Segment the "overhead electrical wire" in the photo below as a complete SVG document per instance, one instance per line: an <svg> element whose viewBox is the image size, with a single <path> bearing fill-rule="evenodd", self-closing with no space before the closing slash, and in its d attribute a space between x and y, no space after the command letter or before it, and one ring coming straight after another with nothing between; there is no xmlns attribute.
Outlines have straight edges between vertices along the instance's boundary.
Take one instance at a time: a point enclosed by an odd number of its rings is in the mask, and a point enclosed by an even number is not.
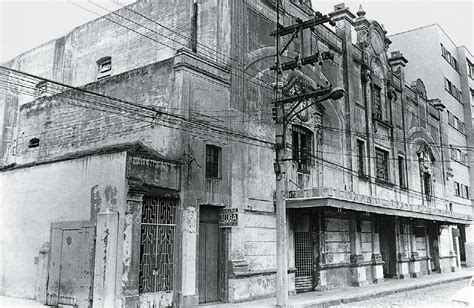
<svg viewBox="0 0 474 308"><path fill-rule="evenodd" d="M338 63L334 62L333 63L340 66L341 67ZM343 166L339 166L338 164L338 168L339 167L345 168ZM331 153L334 154L342 154L340 153ZM330 129L334 129L332 128L327 128ZM340 130L343 131L345 130ZM142 107L141 105L140 107ZM354 154L353 156L355 156ZM353 171L352 169L351 171ZM347 131L346 132L347 134Z"/></svg>

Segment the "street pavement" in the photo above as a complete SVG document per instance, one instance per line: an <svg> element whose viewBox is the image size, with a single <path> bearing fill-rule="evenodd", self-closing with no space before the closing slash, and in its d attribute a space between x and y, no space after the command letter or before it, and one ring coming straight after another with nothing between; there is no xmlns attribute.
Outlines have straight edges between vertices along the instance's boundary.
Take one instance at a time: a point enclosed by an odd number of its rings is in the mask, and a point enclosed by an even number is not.
<svg viewBox="0 0 474 308"><path fill-rule="evenodd" d="M427 307L431 308L442 307L451 307L451 302L450 300L453 294L459 290L467 286L469 280L462 280L420 289L393 294L377 298L372 298L367 300L345 304L330 306L333 308L358 307L367 307L371 308L380 307L388 307L392 308L399 307L414 307L418 308Z"/></svg>
<svg viewBox="0 0 474 308"><path fill-rule="evenodd" d="M33 300L21 299L11 297L1 296L0 297L0 307L3 308L21 308L25 307L29 308L38 307L45 307L45 306Z"/></svg>
<svg viewBox="0 0 474 308"><path fill-rule="evenodd" d="M327 308L327 307L348 304L360 305L361 301L376 299L382 299L393 294L399 293L403 297L404 293L414 290L420 290L426 287L436 286L441 287L452 282L463 281L462 287L467 286L469 281L467 279L474 275L474 269L464 269L457 272L441 274L435 273L418 278L405 280L387 279L384 283L368 285L361 287L351 287L320 291L301 293L289 297L289 307L310 307ZM224 303L212 303L200 305L202 307L212 307L216 308L233 307L276 307L276 297L271 297L263 299L234 304ZM453 288L452 292L446 290L448 298L458 290ZM378 307L391 307L389 303L382 303ZM432 307L428 305L423 307ZM392 306L396 308L401 306ZM432 293L428 293L430 297Z"/></svg>
<svg viewBox="0 0 474 308"><path fill-rule="evenodd" d="M468 278L474 275L474 270L470 269L464 269L458 272L442 274L434 274L415 279L401 280L392 279L380 284L371 285L360 287L351 287L324 291L301 293L290 297L290 307L330 307L335 308L358 307L414 307L418 308L425 307L435 308L442 307L450 307L450 298L457 291L467 286L469 282ZM235 304L225 303L215 303L200 305L200 308L209 307L276 307L276 298L274 297L264 299ZM0 308L7 307L46 307L34 301L0 296Z"/></svg>

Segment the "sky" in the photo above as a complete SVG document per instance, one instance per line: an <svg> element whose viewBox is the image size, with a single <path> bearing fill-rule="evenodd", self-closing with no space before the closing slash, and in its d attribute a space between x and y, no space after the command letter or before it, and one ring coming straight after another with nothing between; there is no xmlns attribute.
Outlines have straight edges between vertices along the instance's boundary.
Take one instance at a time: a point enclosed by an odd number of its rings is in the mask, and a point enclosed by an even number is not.
<svg viewBox="0 0 474 308"><path fill-rule="evenodd" d="M26 51L65 34L78 26L96 18L101 14L108 13L87 1L93 1L111 10L117 9L121 6L111 0L0 0L0 64ZM473 55L474 49L473 26L474 12L474 0L364 0L340 0L336 1L326 0L313 0L313 8L325 14L333 10L334 5L344 1L354 14L356 13L361 3L368 19L375 19L384 25L389 35L432 24L438 23L458 46L466 46ZM131 0L114 0L122 4L128 4L135 1Z"/></svg>

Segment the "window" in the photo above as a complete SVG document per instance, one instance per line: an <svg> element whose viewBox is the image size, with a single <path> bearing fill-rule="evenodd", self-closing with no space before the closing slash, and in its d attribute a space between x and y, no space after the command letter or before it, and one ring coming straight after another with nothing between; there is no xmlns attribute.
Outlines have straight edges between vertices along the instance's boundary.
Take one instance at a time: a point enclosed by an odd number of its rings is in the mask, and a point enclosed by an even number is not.
<svg viewBox="0 0 474 308"><path fill-rule="evenodd" d="M465 132L465 123L461 121L458 117L454 116L453 114L448 111L447 113L448 115L448 124L460 132L464 134Z"/></svg>
<svg viewBox="0 0 474 308"><path fill-rule="evenodd" d="M106 77L111 75L111 70L112 68L111 57L109 56L97 60L97 71L98 69L97 79L99 80Z"/></svg>
<svg viewBox="0 0 474 308"><path fill-rule="evenodd" d="M140 265L139 278L139 293L164 292L169 292L173 290L174 270L174 258L175 260L174 250L175 232L176 222L175 217L176 203L175 199L145 196L143 202L142 208L141 227Z"/></svg>
<svg viewBox="0 0 474 308"><path fill-rule="evenodd" d="M311 164L312 160L313 147L312 143L313 137L313 133L306 128L297 126L293 126L292 131L292 138L293 160L295 160L297 164L297 171L307 173L311 170L309 168Z"/></svg>
<svg viewBox="0 0 474 308"><path fill-rule="evenodd" d="M375 86L373 88L373 111L374 117L380 120L382 120L382 113L381 94L381 90L379 87Z"/></svg>
<svg viewBox="0 0 474 308"><path fill-rule="evenodd" d="M450 158L453 160L463 164L467 164L467 154L466 154L461 150L457 148L452 145L450 145Z"/></svg>
<svg viewBox="0 0 474 308"><path fill-rule="evenodd" d="M461 196L461 188L459 183L458 182L454 182L454 192L455 196Z"/></svg>
<svg viewBox="0 0 474 308"><path fill-rule="evenodd" d="M449 80L445 78L445 89L450 93L452 93L452 84Z"/></svg>
<svg viewBox="0 0 474 308"><path fill-rule="evenodd" d="M388 152L384 150L377 148L375 149L376 159L376 178L383 181L388 182Z"/></svg>
<svg viewBox="0 0 474 308"><path fill-rule="evenodd" d="M399 186L402 187L406 187L405 172L405 160L403 156L398 156L398 162L399 180Z"/></svg>
<svg viewBox="0 0 474 308"><path fill-rule="evenodd" d="M423 172L422 174L423 182L423 190L426 200L430 201L431 199L431 174L427 172Z"/></svg>
<svg viewBox="0 0 474 308"><path fill-rule="evenodd" d="M35 87L35 98L38 98L47 95L48 89L48 85L47 81L42 81L38 83L37 83Z"/></svg>
<svg viewBox="0 0 474 308"><path fill-rule="evenodd" d="M221 178L220 162L221 160L221 148L213 145L206 145L206 178L210 178L215 179Z"/></svg>
<svg viewBox="0 0 474 308"><path fill-rule="evenodd" d="M365 150L364 151L365 146L365 142L361 140L357 140L357 151L358 163L357 161L358 167L358 174L363 176L364 174L365 176L365 162L364 164L365 154L364 156Z"/></svg>
<svg viewBox="0 0 474 308"><path fill-rule="evenodd" d="M472 79L474 78L474 66L470 61L466 59L467 65L468 67L467 68L469 77Z"/></svg>
<svg viewBox="0 0 474 308"><path fill-rule="evenodd" d="M450 81L446 78L445 79L445 90L448 92L460 102L462 102L462 92Z"/></svg>
<svg viewBox="0 0 474 308"><path fill-rule="evenodd" d="M464 197L468 199L470 196L469 191L469 187L465 185L463 185L464 191L463 196L464 194Z"/></svg>
<svg viewBox="0 0 474 308"><path fill-rule="evenodd" d="M31 148L39 147L40 141L40 139L38 138L33 138L29 140L29 142L28 147Z"/></svg>
<svg viewBox="0 0 474 308"><path fill-rule="evenodd" d="M441 46L441 53L443 58L457 71L458 71L458 63L457 61L443 45L444 44L440 44Z"/></svg>
<svg viewBox="0 0 474 308"><path fill-rule="evenodd" d="M263 3L264 3L272 8L275 8L276 10L277 2L278 1L280 2L280 6L282 5L282 1L280 0L264 0Z"/></svg>

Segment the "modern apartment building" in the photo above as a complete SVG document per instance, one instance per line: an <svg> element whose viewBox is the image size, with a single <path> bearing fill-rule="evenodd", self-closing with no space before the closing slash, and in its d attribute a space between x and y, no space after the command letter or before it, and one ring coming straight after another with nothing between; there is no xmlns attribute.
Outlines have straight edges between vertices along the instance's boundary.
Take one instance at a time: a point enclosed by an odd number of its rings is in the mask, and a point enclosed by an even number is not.
<svg viewBox="0 0 474 308"><path fill-rule="evenodd" d="M402 51L409 63L406 69L406 75L409 80L420 78L424 81L427 91L431 95L440 99L446 107L447 122L442 123L446 132L446 142L447 147L443 147L447 166L446 176L452 181L447 188L448 197L454 201L467 204L473 201L472 192L474 173L474 164L473 145L474 135L472 121L472 107L474 103L474 60L470 50L463 46L457 46L439 24L434 24L389 36L392 43L389 50L397 50ZM460 228L459 240L460 244L459 260L470 266L474 266L474 228Z"/></svg>

